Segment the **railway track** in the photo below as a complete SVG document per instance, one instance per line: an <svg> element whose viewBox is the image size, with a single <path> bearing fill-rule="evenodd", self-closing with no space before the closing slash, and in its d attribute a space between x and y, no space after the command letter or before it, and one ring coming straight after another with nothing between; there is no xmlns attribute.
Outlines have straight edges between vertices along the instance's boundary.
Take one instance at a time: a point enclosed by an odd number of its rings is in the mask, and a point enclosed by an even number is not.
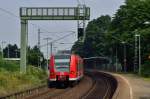
<svg viewBox="0 0 150 99"><path fill-rule="evenodd" d="M81 98L88 99L111 99L117 87L117 82L113 76L107 74L102 72L92 72L88 74L90 75L88 76L91 76L95 82L94 82L93 86L86 95Z"/></svg>
<svg viewBox="0 0 150 99"><path fill-rule="evenodd" d="M79 84L78 84L72 88L71 87L63 88L47 88L47 86L46 85L40 86L36 88L30 89L32 90L27 90L23 92L13 94L5 96L6 97L0 97L0 99L111 99L115 91L117 86L117 82L116 81L112 76L105 73L92 71L87 73L87 76L83 77L85 78L81 80Z"/></svg>

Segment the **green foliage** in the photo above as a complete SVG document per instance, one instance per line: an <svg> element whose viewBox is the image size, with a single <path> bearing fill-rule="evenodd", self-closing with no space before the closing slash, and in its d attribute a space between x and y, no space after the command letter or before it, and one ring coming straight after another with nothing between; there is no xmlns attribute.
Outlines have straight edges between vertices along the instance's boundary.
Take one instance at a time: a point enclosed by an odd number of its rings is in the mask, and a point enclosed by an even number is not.
<svg viewBox="0 0 150 99"><path fill-rule="evenodd" d="M34 48L30 48L29 46L28 51L28 57L27 55L28 59L28 64L36 66L38 66L39 56L41 57L44 62L44 57L42 53L43 52L40 52L39 48L36 46L32 47ZM43 63L43 62L42 61L42 63Z"/></svg>
<svg viewBox="0 0 150 99"><path fill-rule="evenodd" d="M106 41L106 35L111 23L111 17L107 15L105 15L93 20L94 21L89 22L89 23L86 30L87 36L85 42L84 50L85 49L88 51L85 51L90 53L88 55L88 53L86 54L87 58L89 56L103 56L107 53L105 53L107 43L105 43Z"/></svg>
<svg viewBox="0 0 150 99"><path fill-rule="evenodd" d="M110 16L106 15L107 16L102 16L97 19L95 19L89 22L89 23L86 29L86 38L84 44L82 41L82 43L79 41L74 44L76 45L74 45L72 50L74 50L74 51L79 53L80 55L85 57L96 56L100 56L104 54L103 51L104 53L105 47L103 46L107 45L103 42L105 42L105 34L109 27L111 22L111 20ZM75 48L76 46L76 50Z"/></svg>
<svg viewBox="0 0 150 99"><path fill-rule="evenodd" d="M8 71L15 72L13 71L18 71L19 69L19 62L9 61L5 61L1 59L3 58L0 58L0 72L2 68L2 71L4 69Z"/></svg>
<svg viewBox="0 0 150 99"><path fill-rule="evenodd" d="M2 54L1 49L0 47L0 60L2 58Z"/></svg>
<svg viewBox="0 0 150 99"><path fill-rule="evenodd" d="M142 76L146 77L150 77L150 61L149 60L145 62L142 66L142 71L141 69L142 73L141 71L142 75Z"/></svg>
<svg viewBox="0 0 150 99"><path fill-rule="evenodd" d="M20 57L20 53L19 50L20 50L16 44L13 45L9 44L6 46L7 47L3 49L4 55L5 58L9 58L7 57L12 58L19 58Z"/></svg>
<svg viewBox="0 0 150 99"><path fill-rule="evenodd" d="M41 69L37 68L38 67L28 66L27 69L27 73L25 74L21 74L19 70L20 70L19 67L19 62L9 61L5 61L1 59L3 58L0 58L0 95L6 94L17 91L27 89L25 88L29 88L40 84L43 83L43 79L44 81L47 77L47 76L46 72Z"/></svg>
<svg viewBox="0 0 150 99"><path fill-rule="evenodd" d="M150 68L148 68L148 56L150 56L150 24L145 24L146 22L150 22L150 0L126 0L125 4L121 6L120 7L111 20L110 16L106 15L107 16L100 16L100 17L89 22L87 27L86 30L86 38L84 44L79 45L81 44L76 43L75 45L77 50L85 57L96 56L107 56L113 58L111 59L115 58L116 53L115 53L117 48L119 64L120 62L123 67L124 59L124 54L123 44L120 42L125 41L126 43L126 49L127 67L128 71L133 71L134 61L134 52L135 34L140 34L141 36L141 52L143 68L143 73L150 71Z"/></svg>
<svg viewBox="0 0 150 99"><path fill-rule="evenodd" d="M27 73L25 74L21 74L20 71L9 71L5 68L0 68L0 95L6 94L17 91L26 89L31 87L36 86L40 84L43 84L43 80L47 81L46 80L47 76L45 72L41 69L31 66L28 66L27 71Z"/></svg>
<svg viewBox="0 0 150 99"><path fill-rule="evenodd" d="M80 55L82 58L84 54L83 49L83 42L79 41L75 42L75 43L71 50L72 50L72 54L73 53Z"/></svg>
<svg viewBox="0 0 150 99"><path fill-rule="evenodd" d="M150 55L149 48L149 40L150 34L149 29L150 25L146 24L145 23L145 22L150 21L150 1L148 0L126 0L126 4L121 6L120 8L115 15L115 17L113 18L110 31L112 31L111 35L115 36L115 37L119 38L124 41L128 43L126 44L127 48L127 60L128 70L133 70L134 48L134 37L135 33L140 34L141 34L141 42L142 60L142 64L146 62L144 61L147 61L147 57L149 53ZM118 56L121 63L123 64L123 59L121 59L123 51L122 52L120 48L119 52L119 56ZM115 40L112 40L112 42L114 41L116 45L119 42Z"/></svg>

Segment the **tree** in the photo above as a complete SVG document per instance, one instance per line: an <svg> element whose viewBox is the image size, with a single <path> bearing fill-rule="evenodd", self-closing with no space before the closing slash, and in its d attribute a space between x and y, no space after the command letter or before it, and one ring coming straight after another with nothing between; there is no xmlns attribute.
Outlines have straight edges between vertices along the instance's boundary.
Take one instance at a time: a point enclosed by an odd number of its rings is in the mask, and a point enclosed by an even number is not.
<svg viewBox="0 0 150 99"><path fill-rule="evenodd" d="M146 55L147 51L149 54L149 48L147 46L149 46L149 40L145 38L149 37L149 32L148 34L149 28L148 30L149 26L145 24L143 24L147 21L149 21L150 17L150 1L148 0L126 0L126 1L125 5L122 5L115 15L115 17L113 18L110 31L111 31L110 35L112 35L118 38L119 38L127 43L127 62L128 70L133 70L134 54L134 37L135 33L141 34L142 38L141 42L142 58L142 63L144 63L147 59L143 57L147 57ZM124 53L120 50L122 49L119 49L119 56L118 56L121 63L123 64L123 57L121 53ZM115 44L119 41L113 40L111 41L116 43ZM148 45L145 46L145 44L146 44ZM131 45L133 46L130 46Z"/></svg>
<svg viewBox="0 0 150 99"><path fill-rule="evenodd" d="M43 61L41 62L42 64L44 60L44 56L42 52L41 52L37 46L35 46L32 48L28 47L28 55L27 53L28 60L28 64L36 66L38 66L38 62L41 61L39 59L41 58ZM39 57L40 57L40 58L39 58Z"/></svg>
<svg viewBox="0 0 150 99"><path fill-rule="evenodd" d="M84 55L83 48L83 42L79 41L75 42L75 43L72 47L71 52L79 55L82 57L84 56L83 53Z"/></svg>
<svg viewBox="0 0 150 99"><path fill-rule="evenodd" d="M4 57L7 58L19 58L20 56L20 50L16 44L13 45L9 44L3 49L4 55Z"/></svg>
<svg viewBox="0 0 150 99"><path fill-rule="evenodd" d="M111 17L109 15L105 15L93 20L94 21L89 22L89 23L86 29L87 36L85 41L84 48L86 50L87 50L86 56L103 56L107 53L105 53L106 48L105 50L106 42L105 44L106 37L104 36L108 33L107 32L109 29L111 22Z"/></svg>
<svg viewBox="0 0 150 99"><path fill-rule="evenodd" d="M86 29L86 38L84 43L81 43L80 40L75 43L75 45L74 45L72 50L77 50L74 52L78 52L81 56L85 57L100 56L104 56L106 53L105 49L106 51L105 45L106 47L105 39L106 41L105 36L110 26L111 22L111 17L108 15L104 15L106 16L102 16L89 22Z"/></svg>
<svg viewBox="0 0 150 99"><path fill-rule="evenodd" d="M114 53L117 48L118 54L119 63L124 64L124 45L120 42L124 41L126 46L127 69L130 71L133 71L134 61L134 44L135 34L140 34L141 36L141 50L142 60L142 64L148 64L148 56L150 56L150 24L145 24L145 22L150 22L150 0L126 0L125 4L120 6L120 7L113 18L111 20L110 16L106 15L107 16L102 16L89 22L85 32L87 33L86 38L84 44L82 45L83 51L79 51L83 53L84 57L95 56L108 56L114 58L116 54ZM78 47L80 46L75 46Z"/></svg>

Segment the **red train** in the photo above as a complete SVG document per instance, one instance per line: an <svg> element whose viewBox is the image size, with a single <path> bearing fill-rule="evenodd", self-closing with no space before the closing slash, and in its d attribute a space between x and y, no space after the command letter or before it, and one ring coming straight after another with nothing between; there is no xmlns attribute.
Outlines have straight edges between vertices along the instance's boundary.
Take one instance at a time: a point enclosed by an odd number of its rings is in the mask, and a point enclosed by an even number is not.
<svg viewBox="0 0 150 99"><path fill-rule="evenodd" d="M53 55L50 57L49 72L50 72L49 75L49 86L50 86L55 83L65 83L70 84L72 85L73 83L78 81L83 78L83 59L77 55L73 54L62 54L58 55Z"/></svg>

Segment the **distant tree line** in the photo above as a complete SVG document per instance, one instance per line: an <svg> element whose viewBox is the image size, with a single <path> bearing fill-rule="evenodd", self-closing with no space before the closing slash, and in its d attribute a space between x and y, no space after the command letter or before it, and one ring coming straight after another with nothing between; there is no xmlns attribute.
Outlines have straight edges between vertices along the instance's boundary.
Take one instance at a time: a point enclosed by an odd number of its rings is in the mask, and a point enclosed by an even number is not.
<svg viewBox="0 0 150 99"><path fill-rule="evenodd" d="M45 64L46 61L43 54L37 46L32 47L34 48L28 47L28 52L27 56L28 64L36 66L38 66L38 64L42 64L41 65L44 69L45 67L44 68Z"/></svg>
<svg viewBox="0 0 150 99"><path fill-rule="evenodd" d="M27 63L31 65L38 66L39 63L39 61L41 65L44 65L45 63L44 55L43 54L39 49L37 46L34 46L32 49L29 45L27 52ZM15 43L14 45L8 44L3 50L3 57L6 58L20 58L20 48L18 48L18 47Z"/></svg>
<svg viewBox="0 0 150 99"><path fill-rule="evenodd" d="M141 36L141 47L142 71L143 75L149 75L150 77L150 59L147 57L150 56L150 6L150 0L126 0L124 5L121 5L119 9L117 11L112 18L108 15L103 15L98 18L93 20L88 23L86 30L86 38L84 43L80 42L82 41L77 41L73 47L72 50L77 53L84 57L99 56L107 56L111 58L111 59L115 59L116 55L116 50L117 48L118 55L117 55L119 63L123 66L124 62L124 58L123 51L124 46L121 41L125 41L126 51L126 58L127 58L126 62L127 67L127 71L134 71L134 53L135 45L134 47L135 39L135 34L140 34Z"/></svg>
<svg viewBox="0 0 150 99"><path fill-rule="evenodd" d="M3 57L6 58L19 58L20 56L20 50L16 44L13 45L9 44L3 49Z"/></svg>

